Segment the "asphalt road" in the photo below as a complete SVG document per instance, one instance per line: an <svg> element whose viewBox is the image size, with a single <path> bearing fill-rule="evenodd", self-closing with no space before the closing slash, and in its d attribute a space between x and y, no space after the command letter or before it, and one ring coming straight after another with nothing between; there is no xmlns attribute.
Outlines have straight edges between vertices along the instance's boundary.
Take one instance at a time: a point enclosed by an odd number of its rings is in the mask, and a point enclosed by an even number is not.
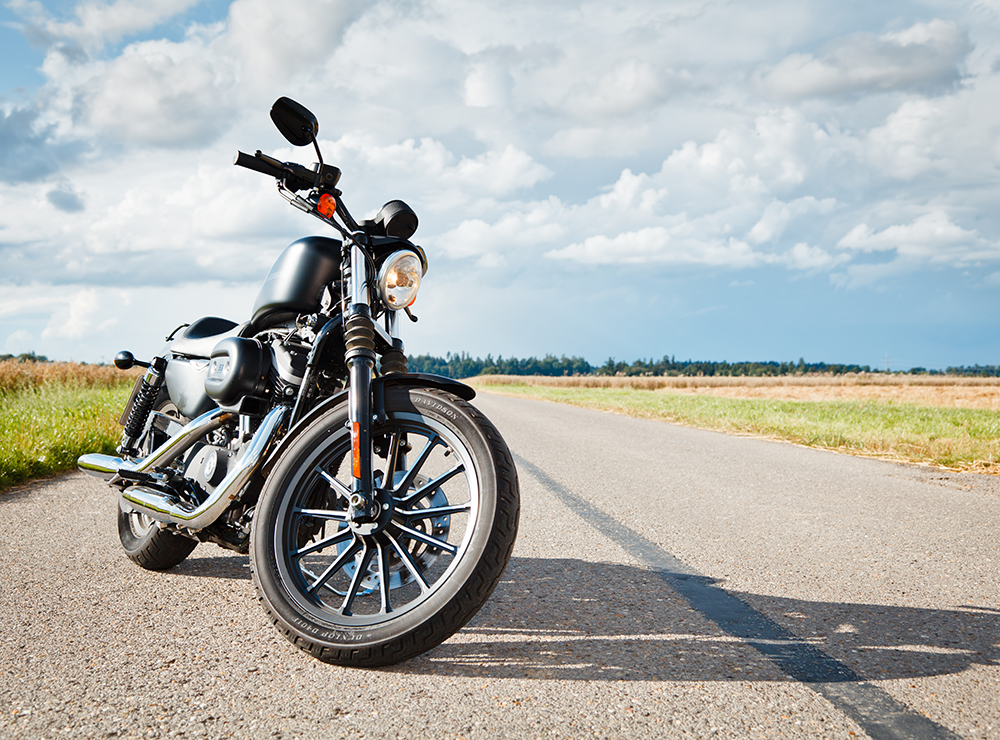
<svg viewBox="0 0 1000 740"><path fill-rule="evenodd" d="M170 573L145 573L121 554L114 523L115 499L102 482L75 473L0 496L0 738L154 737L339 738L466 738L829 737L1000 738L1000 478L951 474L537 402L481 395L476 402L501 429L518 463L522 500L521 532L506 577L488 604L462 632L429 654L388 670L349 670L321 664L293 648L269 626L256 602L246 558L206 544Z"/></svg>

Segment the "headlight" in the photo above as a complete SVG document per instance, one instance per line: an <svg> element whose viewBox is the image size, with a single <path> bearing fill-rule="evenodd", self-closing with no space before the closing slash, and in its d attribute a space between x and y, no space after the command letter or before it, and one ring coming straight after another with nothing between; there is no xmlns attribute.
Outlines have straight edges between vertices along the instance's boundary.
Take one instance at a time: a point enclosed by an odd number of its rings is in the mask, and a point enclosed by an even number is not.
<svg viewBox="0 0 1000 740"><path fill-rule="evenodd" d="M381 296L386 306L391 310L400 310L409 306L414 302L424 270L420 258L414 252L407 250L401 250L389 256L383 264L379 274L378 283Z"/></svg>

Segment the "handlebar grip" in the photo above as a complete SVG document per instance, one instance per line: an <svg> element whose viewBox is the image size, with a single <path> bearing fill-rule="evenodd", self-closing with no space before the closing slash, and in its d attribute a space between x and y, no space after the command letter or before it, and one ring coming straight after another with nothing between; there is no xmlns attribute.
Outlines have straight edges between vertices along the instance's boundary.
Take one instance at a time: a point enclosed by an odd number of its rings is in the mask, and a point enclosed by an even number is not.
<svg viewBox="0 0 1000 740"><path fill-rule="evenodd" d="M277 178L283 178L286 173L283 169L274 166L260 158L254 155L249 155L239 150L234 160L234 165L243 167L252 170Z"/></svg>

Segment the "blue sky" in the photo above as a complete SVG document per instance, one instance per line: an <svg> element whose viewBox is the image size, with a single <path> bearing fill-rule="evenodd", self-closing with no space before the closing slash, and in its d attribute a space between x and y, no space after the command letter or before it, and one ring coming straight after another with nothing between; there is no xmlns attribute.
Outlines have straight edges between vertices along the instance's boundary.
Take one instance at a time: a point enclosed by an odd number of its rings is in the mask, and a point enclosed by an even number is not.
<svg viewBox="0 0 1000 740"><path fill-rule="evenodd" d="M209 313L243 321L271 261L294 239L317 231L313 221L284 204L268 179L230 165L237 148L311 163L309 151L290 149L267 119L271 102L285 94L317 113L325 158L343 168L342 190L356 215L370 216L388 199L403 198L417 210L430 266L406 340L411 354L579 355L594 363L675 355L678 359L827 361L896 368L1000 363L1000 2L733 2L698 0L631 2L286 1L119 0L115 2L5 0L0 18L0 353L33 351L58 359L108 361L119 348L151 355L175 326Z"/></svg>

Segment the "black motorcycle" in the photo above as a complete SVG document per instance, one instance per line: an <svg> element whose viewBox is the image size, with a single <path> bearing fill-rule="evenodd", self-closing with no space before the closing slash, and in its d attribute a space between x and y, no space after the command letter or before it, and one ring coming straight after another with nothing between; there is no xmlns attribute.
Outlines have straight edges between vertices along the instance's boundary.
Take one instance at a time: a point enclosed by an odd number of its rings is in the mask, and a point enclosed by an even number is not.
<svg viewBox="0 0 1000 740"><path fill-rule="evenodd" d="M250 320L242 324L215 317L202 318L173 332L163 352L147 364L122 351L115 358L117 368L144 367L121 419L124 430L117 457L91 453L78 458L79 469L102 477L119 490L118 530L127 555L144 569L163 570L179 564L201 541L249 554L254 582L268 617L292 643L323 661L352 666L376 666L402 661L431 649L459 630L489 598L509 559L518 528L519 488L511 453L495 427L471 404L475 390L449 378L408 372L400 330L428 266L424 251L410 241L418 216L402 201L389 201L372 220L355 221L341 199L339 168L323 163L317 140L319 125L314 115L295 101L283 97L273 105L270 118L293 146L313 146L319 160L312 168L239 152L234 164L274 177L280 194L295 207L333 227L342 238L308 237L293 243L279 256L258 294Z"/></svg>

